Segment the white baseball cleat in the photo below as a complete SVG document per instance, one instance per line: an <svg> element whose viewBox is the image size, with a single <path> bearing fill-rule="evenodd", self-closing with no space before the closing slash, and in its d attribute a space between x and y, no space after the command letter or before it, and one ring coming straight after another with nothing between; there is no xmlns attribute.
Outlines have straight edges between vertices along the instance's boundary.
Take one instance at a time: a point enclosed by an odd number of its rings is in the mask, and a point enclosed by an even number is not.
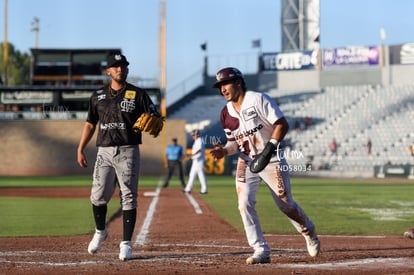
<svg viewBox="0 0 414 275"><path fill-rule="evenodd" d="M409 228L411 229L407 229L404 233L405 234L403 234L405 238L414 239L414 228Z"/></svg>
<svg viewBox="0 0 414 275"><path fill-rule="evenodd" d="M303 235L306 241L307 247L308 252L311 257L315 257L319 254L320 250L320 242L314 229L308 231L303 233Z"/></svg>
<svg viewBox="0 0 414 275"><path fill-rule="evenodd" d="M126 261L132 258L132 249L131 242L129 241L122 241L120 244L120 248L119 259L122 261Z"/></svg>
<svg viewBox="0 0 414 275"><path fill-rule="evenodd" d="M270 257L269 252L266 252L263 251L259 252L255 252L253 255L246 259L246 264L261 264L270 263Z"/></svg>
<svg viewBox="0 0 414 275"><path fill-rule="evenodd" d="M104 230L100 230L96 229L93 237L90 243L89 242L88 250L89 254L93 254L97 253L101 246L103 242L107 237L108 236L108 232L106 228Z"/></svg>

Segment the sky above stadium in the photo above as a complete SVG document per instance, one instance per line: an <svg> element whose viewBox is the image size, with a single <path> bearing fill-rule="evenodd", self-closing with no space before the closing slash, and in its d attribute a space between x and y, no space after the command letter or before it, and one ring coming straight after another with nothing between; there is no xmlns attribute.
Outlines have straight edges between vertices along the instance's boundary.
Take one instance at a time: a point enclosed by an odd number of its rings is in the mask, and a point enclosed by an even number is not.
<svg viewBox="0 0 414 275"><path fill-rule="evenodd" d="M160 74L158 51L160 20L161 16L160 7L161 0L121 0L117 1L101 0L8 0L7 19L7 34L9 43L13 44L19 51L28 52L35 47L35 34L32 30L35 16L39 19L38 48L120 48L130 61L130 76L152 79L157 79ZM166 0L167 50L167 91L203 69L204 56L209 57L209 74L214 74L220 67L231 65L239 67L244 71L252 70L253 64L248 60L258 55L258 48L252 48L252 41L260 39L262 52L281 52L281 0ZM320 48L328 48L355 45L381 45L380 29L384 28L386 35L385 44L392 45L414 41L414 0L320 0ZM1 20L0 41L4 42L4 2L1 6ZM204 52L199 45L206 43L207 48Z"/></svg>

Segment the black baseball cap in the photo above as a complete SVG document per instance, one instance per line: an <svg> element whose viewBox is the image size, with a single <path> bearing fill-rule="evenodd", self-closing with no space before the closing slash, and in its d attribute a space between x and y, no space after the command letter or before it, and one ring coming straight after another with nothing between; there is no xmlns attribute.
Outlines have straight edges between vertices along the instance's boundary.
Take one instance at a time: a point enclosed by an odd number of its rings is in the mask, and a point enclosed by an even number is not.
<svg viewBox="0 0 414 275"><path fill-rule="evenodd" d="M107 57L107 64L106 68L121 66L123 65L128 66L129 64L129 63L124 55L120 54L114 54L116 55L111 55Z"/></svg>

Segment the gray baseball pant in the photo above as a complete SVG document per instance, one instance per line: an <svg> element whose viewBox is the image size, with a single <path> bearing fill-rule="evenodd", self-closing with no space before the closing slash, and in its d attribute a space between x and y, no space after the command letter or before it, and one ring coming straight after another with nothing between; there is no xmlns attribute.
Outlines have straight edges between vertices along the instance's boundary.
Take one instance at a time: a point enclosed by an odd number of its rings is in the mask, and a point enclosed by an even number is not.
<svg viewBox="0 0 414 275"><path fill-rule="evenodd" d="M98 147L98 149L93 176L93 181L90 199L93 205L99 206L107 204L110 200L116 188L116 182L118 182L120 191L120 199L122 210L131 210L137 208L137 194L140 169L140 153L138 145L130 145L126 146Z"/></svg>

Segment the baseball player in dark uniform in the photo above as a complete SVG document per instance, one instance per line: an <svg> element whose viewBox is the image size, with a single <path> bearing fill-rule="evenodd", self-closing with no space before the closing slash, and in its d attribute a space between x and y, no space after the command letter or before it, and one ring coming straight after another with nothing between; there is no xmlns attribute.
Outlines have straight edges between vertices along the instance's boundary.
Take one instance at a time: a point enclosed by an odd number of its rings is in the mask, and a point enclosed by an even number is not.
<svg viewBox="0 0 414 275"><path fill-rule="evenodd" d="M87 119L82 132L77 152L77 162L82 167L87 167L88 163L84 153L85 148L97 129L98 133L96 143L98 150L93 175L93 180L90 197L96 228L95 233L88 247L88 253L93 254L99 251L103 241L107 238L108 232L106 225L107 205L115 190L117 183L119 186L121 203L123 215L123 239L120 245L119 259L125 261L132 257L132 245L131 241L136 221L137 193L140 168L140 155L139 146L142 142L141 132L134 132L132 126L140 115L145 112L158 114L155 106L145 91L127 82L128 68L129 63L124 55L117 54L108 57L106 70L106 74L111 77L110 83L91 94Z"/></svg>
<svg viewBox="0 0 414 275"><path fill-rule="evenodd" d="M318 256L320 245L313 223L298 204L294 201L291 192L288 164L279 145L288 131L289 126L283 114L275 102L265 94L247 90L243 75L238 69L229 67L221 70L216 74L216 81L214 87L219 89L220 94L226 99L227 103L221 112L220 117L227 141L224 147L216 145L211 154L216 160L227 155L239 154L235 179L238 199L238 206L249 245L254 249L253 255L245 260L247 264L270 263L270 248L263 235L258 215L255 209L257 191L262 180L267 184L276 205L289 219L298 232L305 238L309 255L313 257Z"/></svg>

